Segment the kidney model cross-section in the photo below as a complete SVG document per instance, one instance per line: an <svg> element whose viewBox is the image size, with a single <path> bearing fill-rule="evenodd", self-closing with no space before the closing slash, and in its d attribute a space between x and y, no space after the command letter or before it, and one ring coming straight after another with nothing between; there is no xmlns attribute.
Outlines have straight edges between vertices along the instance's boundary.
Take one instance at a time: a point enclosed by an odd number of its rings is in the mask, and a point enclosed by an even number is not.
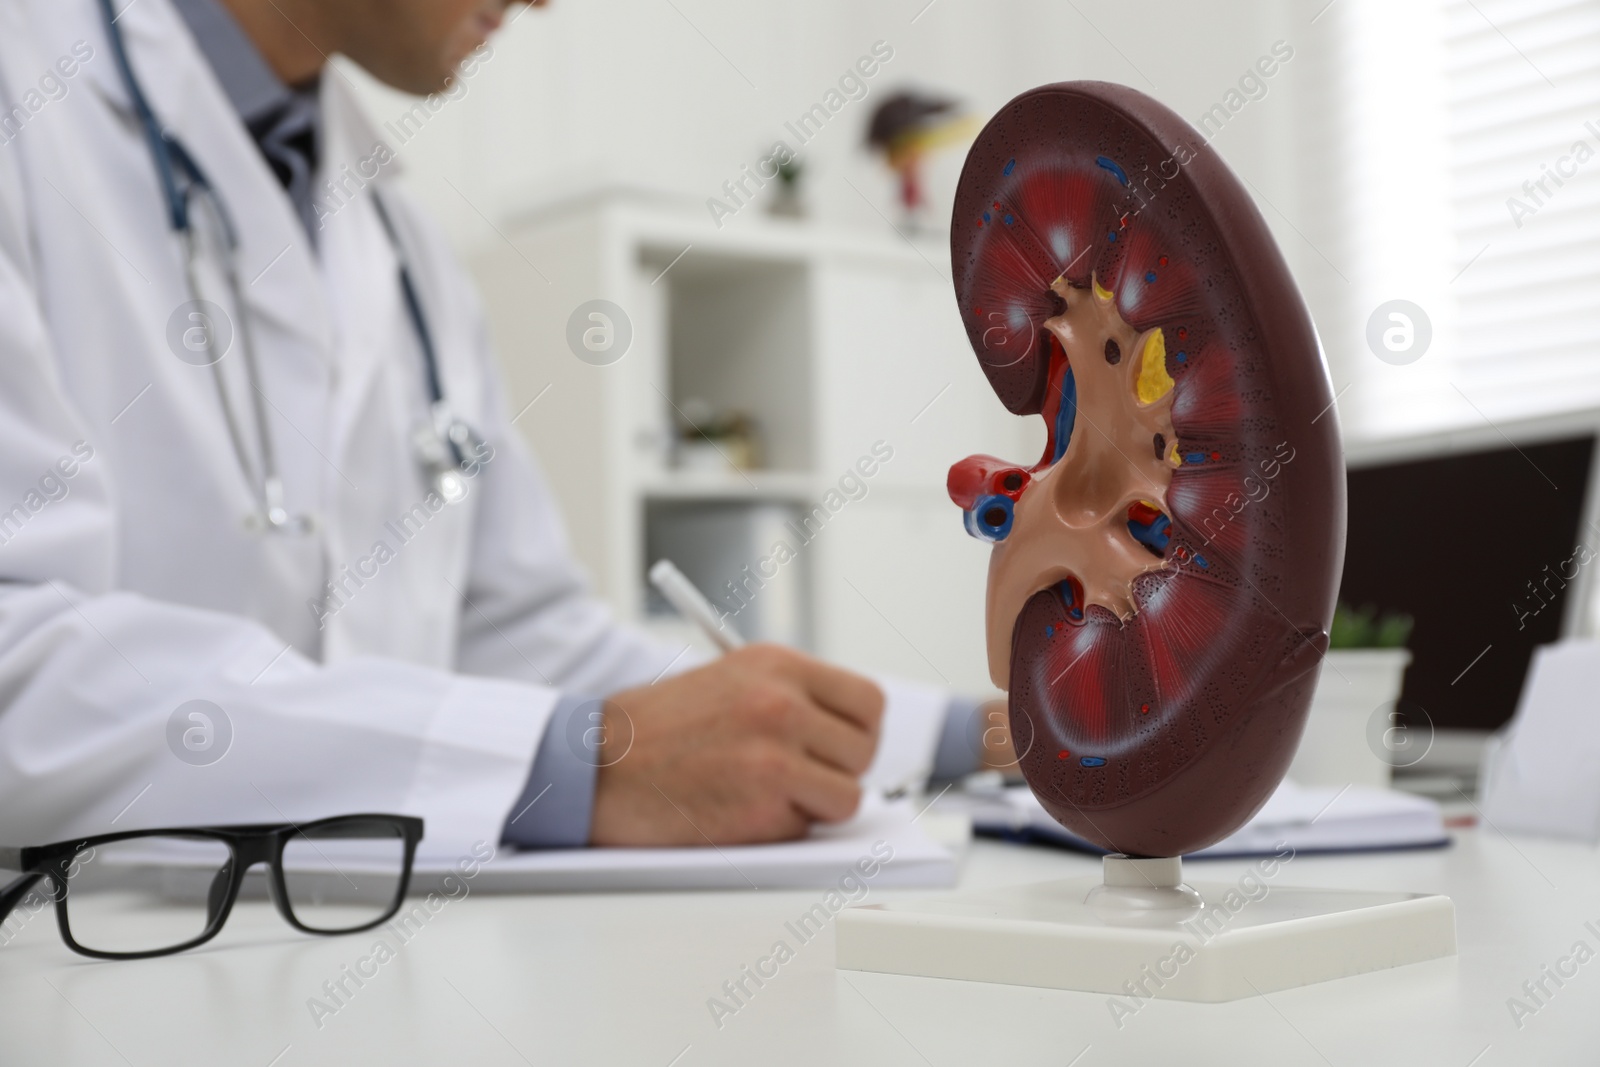
<svg viewBox="0 0 1600 1067"><path fill-rule="evenodd" d="M983 129L967 158L953 209L952 256L956 298L973 350L1000 403L1017 416L1043 418L1049 441L1037 463L973 456L952 467L947 485L970 533L993 544L985 611L991 680L1008 692L1012 734L1025 778L1051 815L1076 834L1111 851L1136 856L1176 856L1215 843L1250 819L1280 782L1297 747L1326 645L1344 549L1344 479L1334 399L1312 321L1272 235L1244 187L1199 133L1163 105L1125 86L1080 81L1037 88L1012 100Z"/></svg>

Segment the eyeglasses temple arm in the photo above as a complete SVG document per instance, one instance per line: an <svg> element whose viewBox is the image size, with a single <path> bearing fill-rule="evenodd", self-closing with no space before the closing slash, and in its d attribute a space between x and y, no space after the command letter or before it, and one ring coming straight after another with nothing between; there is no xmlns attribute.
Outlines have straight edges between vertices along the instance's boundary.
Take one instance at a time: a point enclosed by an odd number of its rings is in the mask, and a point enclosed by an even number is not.
<svg viewBox="0 0 1600 1067"><path fill-rule="evenodd" d="M22 901L39 881L44 878L43 872L32 872L21 876L0 890L0 923L4 922L18 903Z"/></svg>

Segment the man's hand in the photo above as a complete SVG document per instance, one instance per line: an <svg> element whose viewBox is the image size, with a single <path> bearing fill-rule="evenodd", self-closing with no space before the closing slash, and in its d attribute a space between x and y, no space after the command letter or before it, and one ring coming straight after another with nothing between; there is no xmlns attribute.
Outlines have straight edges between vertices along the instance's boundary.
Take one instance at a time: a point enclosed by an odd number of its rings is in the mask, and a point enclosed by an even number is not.
<svg viewBox="0 0 1600 1067"><path fill-rule="evenodd" d="M857 780L870 764L876 750L884 704L883 694L871 681L781 646L756 645L729 654L707 666L608 698L591 833L592 845L688 845L758 843L798 838L814 822L839 822L854 814L862 794Z"/></svg>

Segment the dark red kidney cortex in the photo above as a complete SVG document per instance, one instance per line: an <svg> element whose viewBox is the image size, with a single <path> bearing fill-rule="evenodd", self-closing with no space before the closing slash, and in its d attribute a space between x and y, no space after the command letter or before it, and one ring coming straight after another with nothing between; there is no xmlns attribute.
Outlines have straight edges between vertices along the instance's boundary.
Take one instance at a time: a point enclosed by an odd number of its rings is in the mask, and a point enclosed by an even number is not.
<svg viewBox="0 0 1600 1067"><path fill-rule="evenodd" d="M1162 562L1133 582L1134 612L1126 620L1098 605L1073 604L1074 587L1066 582L1035 592L1013 625L1009 692L1014 735L1029 739L1021 769L1048 811L1069 829L1106 849L1136 855L1175 855L1200 849L1228 835L1258 810L1284 775L1301 735L1333 607L1344 547L1344 479L1333 399L1312 323L1276 243L1243 187L1200 134L1162 105L1127 87L1081 81L1038 88L1010 101L984 129L966 160L952 216L952 263L960 312L981 367L1005 407L1021 416L1042 413L1070 433L1101 433L1098 427L1060 423L1056 381L1064 354L1041 324L1065 306L1050 286L1062 275L1077 290L1096 282L1113 293L1121 317L1137 331L1163 330L1178 453L1167 492L1167 536L1155 537L1142 510L1129 523ZM1005 465L983 456L952 472L952 491L977 496ZM1054 444L1032 473L1049 465L1066 446Z"/></svg>

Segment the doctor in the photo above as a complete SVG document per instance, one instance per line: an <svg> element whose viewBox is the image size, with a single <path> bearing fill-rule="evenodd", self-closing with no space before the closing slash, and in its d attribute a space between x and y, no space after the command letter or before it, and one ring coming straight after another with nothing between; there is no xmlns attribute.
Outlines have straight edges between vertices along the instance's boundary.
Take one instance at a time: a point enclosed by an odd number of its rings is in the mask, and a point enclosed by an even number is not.
<svg viewBox="0 0 1600 1067"><path fill-rule="evenodd" d="M317 194L321 175L356 171L381 145L326 57L341 52L393 87L435 93L499 24L506 0L14 0L0 6L0 565L0 842L26 845L127 827L306 819L369 809L425 816L430 852L463 852L482 839L529 846L732 843L783 839L852 814L880 735L884 697L871 681L788 650L757 646L694 669L608 617L570 558L553 500L510 419L471 286L438 234L384 175L335 211ZM946 722L940 758L948 771L962 767L962 714Z"/></svg>

